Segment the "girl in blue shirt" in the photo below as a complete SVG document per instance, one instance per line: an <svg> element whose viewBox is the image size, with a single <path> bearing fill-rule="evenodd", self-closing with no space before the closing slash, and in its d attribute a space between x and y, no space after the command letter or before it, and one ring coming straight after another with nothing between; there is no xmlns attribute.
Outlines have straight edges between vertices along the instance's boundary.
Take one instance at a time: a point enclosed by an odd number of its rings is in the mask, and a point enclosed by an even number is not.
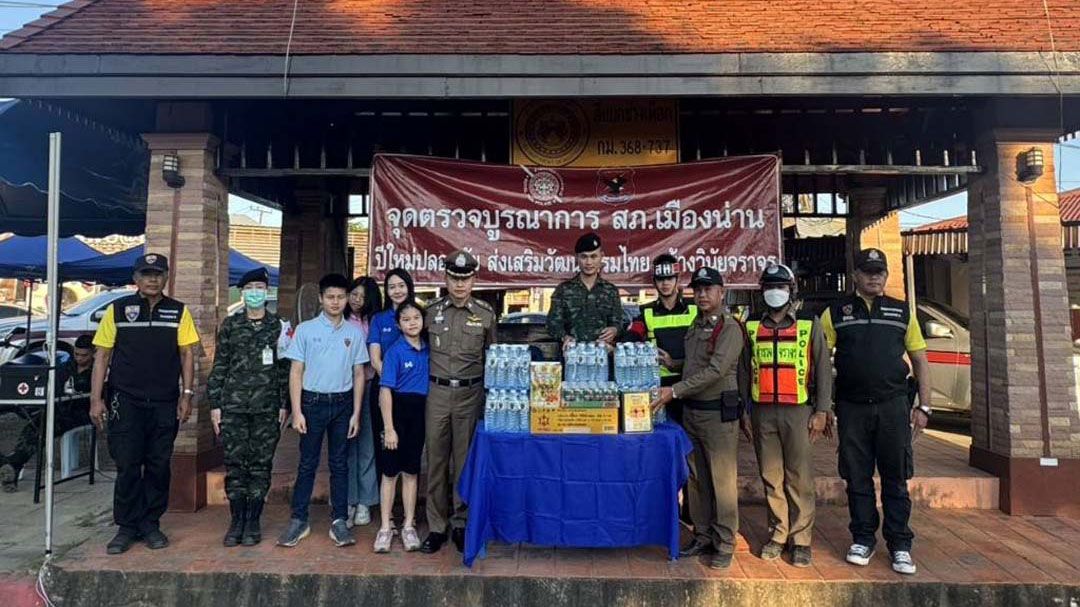
<svg viewBox="0 0 1080 607"><path fill-rule="evenodd" d="M382 475L380 501L381 527L375 537L374 548L375 553L385 553L390 551L394 530L392 515L398 477L402 476L402 499L404 506L404 520L401 532L402 541L405 551L415 551L422 545L415 527L415 516L418 482L425 436L425 409L429 378L428 348L423 336L424 313L416 302L408 300L398 305L396 312L397 325L403 336L388 347L384 357L379 397L379 407L384 426L376 455L378 466Z"/></svg>
<svg viewBox="0 0 1080 607"><path fill-rule="evenodd" d="M389 271L384 278L384 287L386 302L384 309L373 316L370 323L367 341L372 366L377 374L381 376L383 355L392 344L400 337L401 333L396 320L396 309L407 300L414 300L415 293L413 281L408 271L399 268Z"/></svg>

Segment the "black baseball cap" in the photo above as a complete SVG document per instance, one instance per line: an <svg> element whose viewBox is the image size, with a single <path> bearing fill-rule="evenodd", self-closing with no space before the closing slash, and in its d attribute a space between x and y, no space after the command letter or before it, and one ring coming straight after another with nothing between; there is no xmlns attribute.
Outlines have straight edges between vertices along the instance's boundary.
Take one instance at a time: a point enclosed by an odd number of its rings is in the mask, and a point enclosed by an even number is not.
<svg viewBox="0 0 1080 607"><path fill-rule="evenodd" d="M885 253L878 249L874 248L868 248L860 251L857 255L855 261L855 267L859 270L874 273L888 270L887 259Z"/></svg>
<svg viewBox="0 0 1080 607"><path fill-rule="evenodd" d="M167 257L163 255L154 253L149 253L139 257L135 262L133 270L135 272L147 271L168 272L169 269Z"/></svg>
<svg viewBox="0 0 1080 607"><path fill-rule="evenodd" d="M721 273L714 269L705 267L707 268L701 268L695 271L689 284L693 288L700 286L723 286L724 282Z"/></svg>

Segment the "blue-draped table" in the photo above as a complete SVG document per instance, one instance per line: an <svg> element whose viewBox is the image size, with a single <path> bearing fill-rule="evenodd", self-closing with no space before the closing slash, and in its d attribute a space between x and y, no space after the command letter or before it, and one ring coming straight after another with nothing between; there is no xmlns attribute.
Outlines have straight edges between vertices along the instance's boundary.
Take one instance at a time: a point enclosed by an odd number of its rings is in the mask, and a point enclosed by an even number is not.
<svg viewBox="0 0 1080 607"><path fill-rule="evenodd" d="M645 545L666 545L672 559L677 558L679 547L679 516L678 493L688 478L687 456L691 450L691 443L681 428L669 423L658 425L652 433L609 435L537 435L487 432L481 422L478 426L457 490L468 507L464 564L470 567L477 556L484 557L488 540L546 546L577 547L629 547Z"/></svg>

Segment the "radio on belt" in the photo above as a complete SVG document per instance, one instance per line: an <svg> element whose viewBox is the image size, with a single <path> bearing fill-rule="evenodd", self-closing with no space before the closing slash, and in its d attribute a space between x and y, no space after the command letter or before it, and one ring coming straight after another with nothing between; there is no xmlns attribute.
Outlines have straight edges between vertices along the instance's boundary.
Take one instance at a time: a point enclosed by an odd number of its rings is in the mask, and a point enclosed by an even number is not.
<svg viewBox="0 0 1080 607"><path fill-rule="evenodd" d="M23 400L29 401L45 399L49 368L47 357L42 353L30 353L14 359L0 366L0 401ZM69 354L58 350L57 357L56 384L56 395L62 395L64 386L70 376Z"/></svg>

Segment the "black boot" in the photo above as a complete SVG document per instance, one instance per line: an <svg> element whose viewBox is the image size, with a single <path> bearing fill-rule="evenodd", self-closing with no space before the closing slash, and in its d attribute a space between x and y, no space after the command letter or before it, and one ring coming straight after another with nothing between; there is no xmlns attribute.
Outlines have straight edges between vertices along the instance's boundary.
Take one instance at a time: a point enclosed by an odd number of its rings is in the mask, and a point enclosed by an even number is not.
<svg viewBox="0 0 1080 607"><path fill-rule="evenodd" d="M245 546L254 546L261 542L261 522L260 520L264 504L264 499L260 498L247 500L246 521L242 538L242 544Z"/></svg>
<svg viewBox="0 0 1080 607"><path fill-rule="evenodd" d="M248 499L244 498L230 499L231 522L227 532L224 537L223 544L226 547L235 547L240 543L241 538L245 531L245 517Z"/></svg>

